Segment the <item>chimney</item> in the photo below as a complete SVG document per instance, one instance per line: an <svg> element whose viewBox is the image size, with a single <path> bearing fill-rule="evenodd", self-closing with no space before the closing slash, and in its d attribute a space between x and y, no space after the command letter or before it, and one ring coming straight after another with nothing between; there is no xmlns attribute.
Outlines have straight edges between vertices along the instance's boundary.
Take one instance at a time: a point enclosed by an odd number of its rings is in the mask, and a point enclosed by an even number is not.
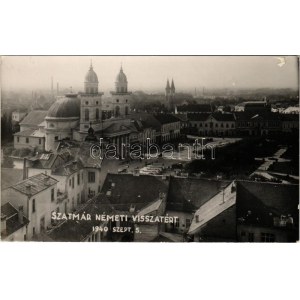
<svg viewBox="0 0 300 300"><path fill-rule="evenodd" d="M1 214L1 234L6 235L6 222L7 216L3 214Z"/></svg>
<svg viewBox="0 0 300 300"><path fill-rule="evenodd" d="M18 215L18 220L20 224L23 224L23 206L19 206Z"/></svg>
<svg viewBox="0 0 300 300"><path fill-rule="evenodd" d="M49 177L44 177L44 184L48 186L49 184Z"/></svg>
<svg viewBox="0 0 300 300"><path fill-rule="evenodd" d="M31 185L29 184L27 185L26 186L26 193L32 194L31 193Z"/></svg>

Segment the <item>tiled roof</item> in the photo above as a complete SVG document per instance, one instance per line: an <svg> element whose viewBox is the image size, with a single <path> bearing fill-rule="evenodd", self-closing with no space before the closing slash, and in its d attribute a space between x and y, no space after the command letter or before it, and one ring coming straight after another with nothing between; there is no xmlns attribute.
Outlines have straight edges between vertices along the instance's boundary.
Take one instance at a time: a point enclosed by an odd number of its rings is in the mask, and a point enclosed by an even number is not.
<svg viewBox="0 0 300 300"><path fill-rule="evenodd" d="M152 128L156 130L160 130L161 124L152 114L144 113L137 113L135 114L131 114L129 117L133 120L142 121L144 126L147 128Z"/></svg>
<svg viewBox="0 0 300 300"><path fill-rule="evenodd" d="M74 173L83 168L83 165L81 161L79 159L78 161L74 161L68 162L65 164L61 166L60 166L52 171L52 174L55 175L64 176L68 176Z"/></svg>
<svg viewBox="0 0 300 300"><path fill-rule="evenodd" d="M153 116L162 124L168 124L176 122L180 122L180 120L175 116L171 114L158 114Z"/></svg>
<svg viewBox="0 0 300 300"><path fill-rule="evenodd" d="M23 130L25 131L18 132L14 134L15 136L30 137L33 133L34 131L35 133L35 129L29 129L27 130Z"/></svg>
<svg viewBox="0 0 300 300"><path fill-rule="evenodd" d="M36 110L32 110L34 111L29 112L27 116L20 122L20 125L28 125L37 126L42 122L43 122L45 117L46 117L48 111Z"/></svg>
<svg viewBox="0 0 300 300"><path fill-rule="evenodd" d="M40 173L18 183L10 187L24 194L33 196L34 195L52 186L58 182L57 180L49 176L42 173Z"/></svg>
<svg viewBox="0 0 300 300"><path fill-rule="evenodd" d="M244 218L244 223L253 225L257 224L269 227L269 226L273 226L273 218L283 215L287 216L291 215L294 220L295 226L298 227L299 221L299 213L298 209L299 199L299 185L278 184L270 183L244 182L241 181L237 183L237 218Z"/></svg>
<svg viewBox="0 0 300 300"><path fill-rule="evenodd" d="M6 232L1 234L3 238L4 238L10 235L16 231L29 223L29 221L24 215L23 217L23 221L21 224L19 221L18 212L16 208L12 206L9 202L7 202L1 206L1 216L5 215L6 217Z"/></svg>
<svg viewBox="0 0 300 300"><path fill-rule="evenodd" d="M224 121L222 122L231 121L231 122L235 121L235 117L234 114L230 113L229 113L216 112L212 114L212 117L216 119L218 121Z"/></svg>
<svg viewBox="0 0 300 300"><path fill-rule="evenodd" d="M135 206L135 211L140 210L150 203L159 199L159 193L167 193L168 189L168 180L163 180L162 178L153 176L145 175L135 176L131 174L108 174L106 178L102 188L102 192L106 195L109 190L111 194L107 197L109 201L115 209L124 211L128 211L132 205Z"/></svg>
<svg viewBox="0 0 300 300"><path fill-rule="evenodd" d="M210 180L204 179L184 178L170 178L170 186L167 201L167 210L189 212L193 212L219 192L220 192L225 185L228 185L229 182L225 181Z"/></svg>
<svg viewBox="0 0 300 300"><path fill-rule="evenodd" d="M25 131L18 132L14 134L15 136L30 137L35 137L40 138L45 137L45 133L42 132L38 130L33 129L29 129L27 130L23 130Z"/></svg>
<svg viewBox="0 0 300 300"><path fill-rule="evenodd" d="M178 112L189 112L193 113L206 112L213 112L213 107L209 104L190 104L186 105L178 106L177 109Z"/></svg>
<svg viewBox="0 0 300 300"><path fill-rule="evenodd" d="M212 113L199 113L195 114L193 113L189 113L188 112L187 117L190 121L206 121L211 114Z"/></svg>
<svg viewBox="0 0 300 300"><path fill-rule="evenodd" d="M68 159L64 157L61 155L50 153L42 153L37 156L30 158L29 160L33 162L32 164L32 168L34 168L51 169L53 166L56 160L59 159L62 163L67 161Z"/></svg>

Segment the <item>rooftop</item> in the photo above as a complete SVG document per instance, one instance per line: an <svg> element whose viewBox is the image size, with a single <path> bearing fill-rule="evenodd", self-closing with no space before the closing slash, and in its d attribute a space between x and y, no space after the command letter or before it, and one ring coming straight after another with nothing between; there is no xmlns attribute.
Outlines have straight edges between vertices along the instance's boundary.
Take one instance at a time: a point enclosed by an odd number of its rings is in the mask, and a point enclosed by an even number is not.
<svg viewBox="0 0 300 300"><path fill-rule="evenodd" d="M188 105L177 106L177 111L182 113L187 112L195 113L204 112L213 112L214 109L213 108L211 104L186 104Z"/></svg>
<svg viewBox="0 0 300 300"><path fill-rule="evenodd" d="M171 114L157 114L153 116L163 125L166 124L174 123L175 122L179 122L180 120L178 118Z"/></svg>
<svg viewBox="0 0 300 300"><path fill-rule="evenodd" d="M49 176L42 173L40 173L13 185L9 187L18 191L23 194L32 196L39 193L44 190L54 185L58 182L57 180Z"/></svg>
<svg viewBox="0 0 300 300"><path fill-rule="evenodd" d="M295 227L299 227L299 213L298 209L299 201L299 185L280 184L272 183L260 183L248 181L240 181L237 185L237 217L240 223L244 224L261 225L268 227L273 225L274 217L286 216L286 217L290 215L294 221Z"/></svg>
<svg viewBox="0 0 300 300"><path fill-rule="evenodd" d="M6 232L0 234L4 238L10 235L16 231L29 223L29 221L24 215L23 217L23 221L24 222L20 223L18 215L18 210L8 202L1 206L1 217L6 216Z"/></svg>
<svg viewBox="0 0 300 300"><path fill-rule="evenodd" d="M168 180L165 180L160 177L145 175L135 176L131 174L107 174L106 178L101 191L107 196L107 198L114 208L115 209L123 211L129 211L130 207L135 206L135 211L140 210L146 206L159 199L159 193L168 193Z"/></svg>
<svg viewBox="0 0 300 300"><path fill-rule="evenodd" d="M171 177L170 182L170 186L167 201L167 205L166 209L171 211L194 212L202 205L212 198L216 194L221 191L224 185L228 185L229 182L225 181L193 178L175 178Z"/></svg>
<svg viewBox="0 0 300 300"><path fill-rule="evenodd" d="M44 121L44 119L46 116L48 111L38 110L32 110L34 111L30 111L26 117L20 122L20 125L26 125L37 126Z"/></svg>

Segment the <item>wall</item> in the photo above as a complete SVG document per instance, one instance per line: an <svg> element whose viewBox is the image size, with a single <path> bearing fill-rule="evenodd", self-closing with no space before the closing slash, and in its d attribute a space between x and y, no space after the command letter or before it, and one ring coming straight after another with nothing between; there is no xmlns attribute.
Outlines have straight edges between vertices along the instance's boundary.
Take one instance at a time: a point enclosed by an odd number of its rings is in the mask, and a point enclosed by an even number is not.
<svg viewBox="0 0 300 300"><path fill-rule="evenodd" d="M27 226L24 226L22 227L13 233L8 236L4 239L2 240L7 241L24 241L24 235L26 235L26 239L28 240L27 233Z"/></svg>
<svg viewBox="0 0 300 300"><path fill-rule="evenodd" d="M186 220L189 219L191 224L193 216L193 215L194 214L185 212L170 211L166 211L166 215L170 216L171 217L178 217L179 219L179 227L176 227L175 224L169 223L165 224L165 231L169 232L182 233L187 232L189 228L188 226L187 228L187 224Z"/></svg>
<svg viewBox="0 0 300 300"><path fill-rule="evenodd" d="M38 151L44 151L45 147L45 138L43 137L35 137L31 136L27 137L20 136L14 136L14 147L15 149L28 148L32 149L37 148ZM28 137L28 142L27 144L26 140ZM19 137L19 142L18 140Z"/></svg>
<svg viewBox="0 0 300 300"><path fill-rule="evenodd" d="M237 240L240 242L249 242L249 233L253 233L254 235L254 242L261 242L261 233L267 233L274 234L275 236L275 242L284 242L282 243L290 242L294 242L299 239L298 238L298 231L296 230L290 230L286 228L282 228L270 227L269 228L259 227L248 225L240 225L240 223L237 227ZM244 234L241 233L243 232Z"/></svg>

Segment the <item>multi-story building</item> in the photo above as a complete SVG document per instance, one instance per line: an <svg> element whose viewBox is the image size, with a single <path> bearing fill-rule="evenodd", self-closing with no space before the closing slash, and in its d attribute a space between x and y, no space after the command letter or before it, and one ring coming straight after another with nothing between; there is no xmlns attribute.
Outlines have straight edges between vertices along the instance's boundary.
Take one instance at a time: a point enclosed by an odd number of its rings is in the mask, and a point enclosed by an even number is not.
<svg viewBox="0 0 300 300"><path fill-rule="evenodd" d="M24 216L29 220L29 224L27 226L26 239L30 240L45 232L51 225L51 212L57 209L57 180L45 174L38 174L13 185L2 191L1 199L3 204L10 203L15 207L23 207Z"/></svg>
<svg viewBox="0 0 300 300"><path fill-rule="evenodd" d="M192 114L188 114L188 117L190 125L191 132L199 134L205 136L231 136L235 135L236 129L235 131L236 124L235 115L231 113L216 112L212 113L206 113Z"/></svg>

